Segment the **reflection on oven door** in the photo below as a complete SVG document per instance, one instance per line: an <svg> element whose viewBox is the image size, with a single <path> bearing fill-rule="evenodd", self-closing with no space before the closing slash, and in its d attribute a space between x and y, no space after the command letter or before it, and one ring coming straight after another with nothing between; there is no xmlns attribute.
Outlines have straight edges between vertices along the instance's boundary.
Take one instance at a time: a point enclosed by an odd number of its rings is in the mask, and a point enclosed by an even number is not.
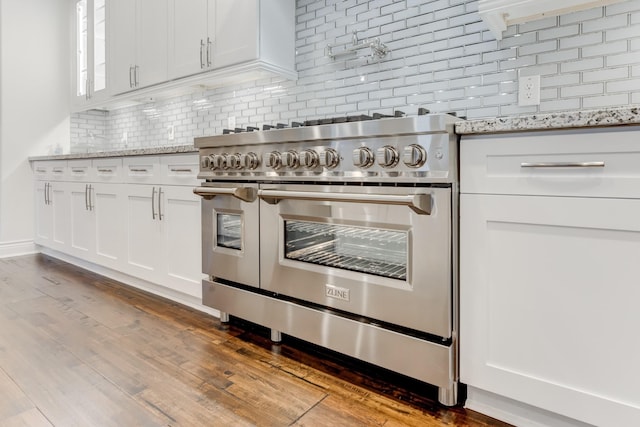
<svg viewBox="0 0 640 427"><path fill-rule="evenodd" d="M263 243L261 251L261 287L276 293L377 320L448 338L452 329L452 279L451 188L319 186L290 185L262 187L268 189L277 188L281 192L265 191L260 202ZM413 199L428 200L430 204L419 209L411 205ZM272 194L281 194L280 200Z"/></svg>

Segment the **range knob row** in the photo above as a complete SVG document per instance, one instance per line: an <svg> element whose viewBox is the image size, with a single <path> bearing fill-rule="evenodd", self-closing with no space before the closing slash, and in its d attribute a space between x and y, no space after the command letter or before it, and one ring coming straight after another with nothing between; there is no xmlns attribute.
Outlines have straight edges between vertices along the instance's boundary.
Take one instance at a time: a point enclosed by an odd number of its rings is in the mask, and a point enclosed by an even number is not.
<svg viewBox="0 0 640 427"><path fill-rule="evenodd" d="M423 147L417 144L412 144L403 148L402 153L402 157L395 147L388 145L378 148L375 152L367 147L358 147L353 152L353 162L354 166L362 168L368 168L372 166L376 160L379 165L385 168L391 168L396 166L399 162L401 156L403 163L407 166L417 168L423 166L427 160L427 152Z"/></svg>
<svg viewBox="0 0 640 427"><path fill-rule="evenodd" d="M266 166L273 169L287 168L294 169L301 167L308 169L312 169L321 166L330 169L335 168L339 163L340 157L335 149L328 148L319 153L315 150L311 149L305 149L299 153L294 150L290 150L283 153L276 151L272 151L266 155Z"/></svg>
<svg viewBox="0 0 640 427"><path fill-rule="evenodd" d="M226 154L228 153L210 155L201 157L201 167L204 169L218 170L220 169L224 170L255 169L260 165L260 157L255 153L251 152L246 154L234 153L236 154Z"/></svg>

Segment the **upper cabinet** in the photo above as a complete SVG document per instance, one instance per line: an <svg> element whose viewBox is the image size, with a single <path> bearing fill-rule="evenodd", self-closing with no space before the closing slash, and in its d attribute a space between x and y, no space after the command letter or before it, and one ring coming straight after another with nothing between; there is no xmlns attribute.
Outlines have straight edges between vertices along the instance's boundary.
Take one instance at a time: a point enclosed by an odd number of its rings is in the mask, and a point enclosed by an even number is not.
<svg viewBox="0 0 640 427"><path fill-rule="evenodd" d="M481 18L485 21L497 40L502 40L502 32L506 30L509 25L517 24L531 21L547 17L555 16L577 11L619 2L624 0L565 0L561 1L553 0L479 0L478 7Z"/></svg>
<svg viewBox="0 0 640 427"><path fill-rule="evenodd" d="M219 71L231 66L242 64L246 66L259 65L280 71L285 74L295 75L295 41L294 37L295 7L295 0L195 0L187 2L183 0L170 0L169 79L175 79L204 72ZM220 72L211 76L220 77Z"/></svg>
<svg viewBox="0 0 640 427"><path fill-rule="evenodd" d="M107 15L106 0L78 0L73 2L73 12L75 29L74 38L75 55L72 60L74 68L73 101L74 107L79 108L104 99L107 95Z"/></svg>
<svg viewBox="0 0 640 427"><path fill-rule="evenodd" d="M110 23L109 21L111 47L110 52L110 87L113 94L119 94L159 83L167 80L168 8L168 0L110 0Z"/></svg>
<svg viewBox="0 0 640 427"><path fill-rule="evenodd" d="M76 25L74 50L78 53L74 59L74 112L91 108L111 109L162 97L170 97L193 91L274 76L295 79L295 0L74 0L73 5Z"/></svg>

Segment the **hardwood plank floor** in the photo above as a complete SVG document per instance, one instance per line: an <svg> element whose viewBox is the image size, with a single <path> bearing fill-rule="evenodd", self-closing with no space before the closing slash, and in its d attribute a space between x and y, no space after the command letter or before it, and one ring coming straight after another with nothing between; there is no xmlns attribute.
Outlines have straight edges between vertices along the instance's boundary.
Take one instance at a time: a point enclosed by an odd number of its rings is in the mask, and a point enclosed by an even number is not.
<svg viewBox="0 0 640 427"><path fill-rule="evenodd" d="M436 403L437 390L430 386L288 337L280 344L271 343L266 329L236 319L229 325L223 325L215 318L164 299L145 293L47 256L32 255L0 260L0 426L404 426L502 426L506 424L462 408L444 408Z"/></svg>

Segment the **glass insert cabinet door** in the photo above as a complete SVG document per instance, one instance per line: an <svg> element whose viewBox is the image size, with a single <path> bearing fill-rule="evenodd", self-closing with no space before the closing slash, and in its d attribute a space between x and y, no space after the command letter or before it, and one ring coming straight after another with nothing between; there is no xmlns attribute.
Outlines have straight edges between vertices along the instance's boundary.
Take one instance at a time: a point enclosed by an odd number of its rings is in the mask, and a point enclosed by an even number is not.
<svg viewBox="0 0 640 427"><path fill-rule="evenodd" d="M216 216L216 246L240 251L242 249L242 218L241 214L217 213Z"/></svg>
<svg viewBox="0 0 640 427"><path fill-rule="evenodd" d="M105 91L106 86L106 0L77 0L75 4L75 34L76 38L75 73L75 96L79 99L88 100Z"/></svg>
<svg viewBox="0 0 640 427"><path fill-rule="evenodd" d="M407 280L408 258L408 231L342 225L294 220L289 220L284 222L285 242L285 258L298 261L380 276L400 280Z"/></svg>

